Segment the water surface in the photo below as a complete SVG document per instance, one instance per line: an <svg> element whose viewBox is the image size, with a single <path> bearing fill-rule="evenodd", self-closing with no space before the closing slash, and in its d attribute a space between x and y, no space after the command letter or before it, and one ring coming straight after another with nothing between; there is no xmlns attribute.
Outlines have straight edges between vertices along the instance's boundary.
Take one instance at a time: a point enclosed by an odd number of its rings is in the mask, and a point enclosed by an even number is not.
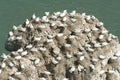
<svg viewBox="0 0 120 80"><path fill-rule="evenodd" d="M88 14L92 15L94 14L100 21L104 22L105 27L112 33L120 38L120 34L119 36L120 30L120 4L119 6L120 0L0 0L0 54L4 52L5 53L9 53L5 51L4 46L5 40L7 39L7 35L10 30L12 30L12 26L14 25L18 26L16 25L22 24L25 20L26 18L30 18L34 12L37 16L38 16L42 17L45 11L49 11L52 12L57 11L61 11L65 9L67 9L70 13L72 10L76 10L81 13L86 12Z"/></svg>

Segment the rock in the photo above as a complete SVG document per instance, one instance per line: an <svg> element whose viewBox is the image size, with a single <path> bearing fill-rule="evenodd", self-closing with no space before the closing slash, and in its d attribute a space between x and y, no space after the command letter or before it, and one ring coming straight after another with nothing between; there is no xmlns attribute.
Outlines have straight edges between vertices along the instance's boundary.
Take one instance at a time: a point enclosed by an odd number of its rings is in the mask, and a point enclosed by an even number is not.
<svg viewBox="0 0 120 80"><path fill-rule="evenodd" d="M18 26L18 27L14 26L12 31L9 32L8 40L5 44L5 48L9 51L10 51L10 54L8 54L6 59L3 58L0 62L0 79L5 80L9 79L20 80L120 80L120 61L119 63L120 57L120 45L117 36L115 36L109 33L105 28L103 23L93 16L89 15L77 13L74 10L72 13L68 13L66 9L62 12L56 12L53 14L48 13L50 12L46 12L44 16L41 19L34 14L30 20L26 19L26 23L25 21L24 24ZM3 67L1 67L3 63L7 65ZM5 79L4 77L3 75L5 75Z"/></svg>

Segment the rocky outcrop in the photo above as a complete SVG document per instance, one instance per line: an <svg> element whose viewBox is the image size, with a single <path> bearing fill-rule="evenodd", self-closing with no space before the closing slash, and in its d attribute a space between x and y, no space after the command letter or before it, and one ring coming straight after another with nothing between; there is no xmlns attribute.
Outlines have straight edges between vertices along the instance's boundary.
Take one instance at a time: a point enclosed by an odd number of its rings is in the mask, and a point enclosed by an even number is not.
<svg viewBox="0 0 120 80"><path fill-rule="evenodd" d="M108 32L105 28L102 22L101 23L98 19L91 15L86 15L85 13L79 14L81 13L76 13L76 11L69 13L65 10L62 12L55 12L52 14L48 13L50 12L45 12L45 14L42 18L36 17L34 14L30 20L26 19L26 23L25 21L24 24L17 26L13 26L13 30L9 32L8 40L7 41L5 45L7 50L10 51L10 54L6 55L5 54L1 55L2 59L0 63L0 79L5 80L9 79L10 80L120 80L120 67L119 69L120 61L119 63L120 55L120 47L119 42L117 36L115 36Z"/></svg>

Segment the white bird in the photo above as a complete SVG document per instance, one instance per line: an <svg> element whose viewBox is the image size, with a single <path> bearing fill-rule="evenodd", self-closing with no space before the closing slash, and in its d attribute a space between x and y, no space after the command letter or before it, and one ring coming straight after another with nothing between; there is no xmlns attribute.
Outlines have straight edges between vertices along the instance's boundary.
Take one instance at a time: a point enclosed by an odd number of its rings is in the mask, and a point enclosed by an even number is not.
<svg viewBox="0 0 120 80"><path fill-rule="evenodd" d="M103 55L99 55L100 60L101 59L105 59L106 57Z"/></svg>
<svg viewBox="0 0 120 80"><path fill-rule="evenodd" d="M77 52L76 54L79 55L83 55L85 53L81 52Z"/></svg>
<svg viewBox="0 0 120 80"><path fill-rule="evenodd" d="M12 40L10 41L12 41L16 39L16 37L14 36L12 36L8 38L8 41Z"/></svg>
<svg viewBox="0 0 120 80"><path fill-rule="evenodd" d="M79 64L77 68L79 72L83 71L81 70L84 69L84 67L80 65Z"/></svg>
<svg viewBox="0 0 120 80"><path fill-rule="evenodd" d="M67 10L62 10L64 11L62 12L67 14Z"/></svg>
<svg viewBox="0 0 120 80"><path fill-rule="evenodd" d="M87 23L85 19L82 19L82 24L85 25Z"/></svg>
<svg viewBox="0 0 120 80"><path fill-rule="evenodd" d="M93 20L97 18L96 17L92 15L91 17Z"/></svg>
<svg viewBox="0 0 120 80"><path fill-rule="evenodd" d="M37 52L38 50L38 49L34 47L32 48L31 49L32 52Z"/></svg>
<svg viewBox="0 0 120 80"><path fill-rule="evenodd" d="M15 38L18 40L22 40L22 36L19 36Z"/></svg>
<svg viewBox="0 0 120 80"><path fill-rule="evenodd" d="M108 31L106 30L102 30L101 33L104 34L108 33Z"/></svg>
<svg viewBox="0 0 120 80"><path fill-rule="evenodd" d="M109 34L108 39L108 41L111 41L112 39L112 34Z"/></svg>
<svg viewBox="0 0 120 80"><path fill-rule="evenodd" d="M72 58L73 56L71 54L67 53L66 56L68 58Z"/></svg>
<svg viewBox="0 0 120 80"><path fill-rule="evenodd" d="M69 38L71 39L73 39L77 36L73 35L70 35Z"/></svg>
<svg viewBox="0 0 120 80"><path fill-rule="evenodd" d="M47 37L51 39L55 36L52 35L48 35Z"/></svg>
<svg viewBox="0 0 120 80"><path fill-rule="evenodd" d="M69 48L70 46L71 48L71 44L67 44L66 42L65 47Z"/></svg>
<svg viewBox="0 0 120 80"><path fill-rule="evenodd" d="M49 12L45 12L45 14L47 17L50 13Z"/></svg>
<svg viewBox="0 0 120 80"><path fill-rule="evenodd" d="M21 75L21 72L15 72L15 75Z"/></svg>
<svg viewBox="0 0 120 80"><path fill-rule="evenodd" d="M37 22L41 21L40 20L40 18L38 17L34 20Z"/></svg>
<svg viewBox="0 0 120 80"><path fill-rule="evenodd" d="M21 63L21 68L24 69L26 67L22 64Z"/></svg>
<svg viewBox="0 0 120 80"><path fill-rule="evenodd" d="M41 80L47 80L47 79L43 77L41 78L39 79Z"/></svg>
<svg viewBox="0 0 120 80"><path fill-rule="evenodd" d="M99 60L96 58L92 58L93 63L94 62L97 62Z"/></svg>
<svg viewBox="0 0 120 80"><path fill-rule="evenodd" d="M34 28L32 24L29 24L29 28L33 29Z"/></svg>
<svg viewBox="0 0 120 80"><path fill-rule="evenodd" d="M92 33L88 33L88 37L91 38L92 37Z"/></svg>
<svg viewBox="0 0 120 80"><path fill-rule="evenodd" d="M64 22L67 21L67 17L63 17L63 20Z"/></svg>
<svg viewBox="0 0 120 80"><path fill-rule="evenodd" d="M51 43L49 42L53 42L53 39L47 39L46 42Z"/></svg>
<svg viewBox="0 0 120 80"><path fill-rule="evenodd" d="M76 12L75 10L71 12L70 15L73 16L77 13Z"/></svg>
<svg viewBox="0 0 120 80"><path fill-rule="evenodd" d="M85 57L84 56L80 56L80 61L84 60Z"/></svg>
<svg viewBox="0 0 120 80"><path fill-rule="evenodd" d="M57 18L57 16L53 15L52 14L51 18L56 20Z"/></svg>
<svg viewBox="0 0 120 80"><path fill-rule="evenodd" d="M96 24L98 25L96 26L100 27L104 25L103 22L100 22Z"/></svg>
<svg viewBox="0 0 120 80"><path fill-rule="evenodd" d="M27 18L25 24L28 25L30 23L28 19Z"/></svg>
<svg viewBox="0 0 120 80"><path fill-rule="evenodd" d="M102 35L99 35L99 38L100 40L104 38L104 35L100 34Z"/></svg>
<svg viewBox="0 0 120 80"><path fill-rule="evenodd" d="M5 61L8 57L4 52L1 56Z"/></svg>
<svg viewBox="0 0 120 80"><path fill-rule="evenodd" d="M88 22L91 18L92 17L88 15L86 18L87 21L88 19Z"/></svg>
<svg viewBox="0 0 120 80"><path fill-rule="evenodd" d="M9 75L8 80L16 80L11 76L10 77Z"/></svg>
<svg viewBox="0 0 120 80"><path fill-rule="evenodd" d="M102 46L107 46L108 44L108 42L104 42L103 41Z"/></svg>
<svg viewBox="0 0 120 80"><path fill-rule="evenodd" d="M94 52L94 49L90 48L86 49L90 52Z"/></svg>
<svg viewBox="0 0 120 80"><path fill-rule="evenodd" d="M93 71L95 68L96 67L92 64L90 64L90 67Z"/></svg>
<svg viewBox="0 0 120 80"><path fill-rule="evenodd" d="M15 60L12 61L14 65L17 65L17 61Z"/></svg>
<svg viewBox="0 0 120 80"><path fill-rule="evenodd" d="M46 71L44 71L45 74L50 75L51 73L52 72Z"/></svg>
<svg viewBox="0 0 120 80"><path fill-rule="evenodd" d="M13 36L14 35L12 31L10 31L9 34L9 36Z"/></svg>
<svg viewBox="0 0 120 80"><path fill-rule="evenodd" d="M67 14L63 12L63 13L60 14L60 17L63 17Z"/></svg>
<svg viewBox="0 0 120 80"><path fill-rule="evenodd" d="M48 50L44 47L40 47L39 50L44 51Z"/></svg>
<svg viewBox="0 0 120 80"><path fill-rule="evenodd" d="M71 73L73 73L75 70L75 66L72 66L70 70L68 71Z"/></svg>
<svg viewBox="0 0 120 80"><path fill-rule="evenodd" d="M39 25L38 27L42 29L46 28L46 26L44 25Z"/></svg>
<svg viewBox="0 0 120 80"><path fill-rule="evenodd" d="M109 70L108 72L112 74L116 71L113 70Z"/></svg>
<svg viewBox="0 0 120 80"><path fill-rule="evenodd" d="M34 13L32 16L32 19L35 19L36 17L36 15Z"/></svg>
<svg viewBox="0 0 120 80"><path fill-rule="evenodd" d="M91 31L98 31L99 29L95 27L91 29L93 30Z"/></svg>
<svg viewBox="0 0 120 80"><path fill-rule="evenodd" d="M100 70L99 73L100 75L105 73L105 70Z"/></svg>
<svg viewBox="0 0 120 80"><path fill-rule="evenodd" d="M6 63L3 62L1 65L1 68L5 68L6 67Z"/></svg>
<svg viewBox="0 0 120 80"><path fill-rule="evenodd" d="M60 23L59 26L62 27L66 27L68 25L64 23Z"/></svg>
<svg viewBox="0 0 120 80"><path fill-rule="evenodd" d="M41 39L41 37L34 37L34 41L40 41Z"/></svg>
<svg viewBox="0 0 120 80"><path fill-rule="evenodd" d="M63 80L70 80L68 78L64 78Z"/></svg>
<svg viewBox="0 0 120 80"><path fill-rule="evenodd" d="M25 47L29 49L33 47L33 45L31 44L30 44Z"/></svg>
<svg viewBox="0 0 120 80"><path fill-rule="evenodd" d="M54 23L53 21L51 24L52 27L56 25L55 21Z"/></svg>
<svg viewBox="0 0 120 80"><path fill-rule="evenodd" d="M115 39L117 37L114 35L112 35L112 38Z"/></svg>
<svg viewBox="0 0 120 80"><path fill-rule="evenodd" d="M59 56L55 59L60 60L62 60L62 58L63 57Z"/></svg>
<svg viewBox="0 0 120 80"><path fill-rule="evenodd" d="M83 18L86 14L87 13L82 13Z"/></svg>
<svg viewBox="0 0 120 80"><path fill-rule="evenodd" d="M111 59L114 60L119 58L116 56L112 56Z"/></svg>
<svg viewBox="0 0 120 80"><path fill-rule="evenodd" d="M54 54L58 55L60 52L59 50L53 50Z"/></svg>
<svg viewBox="0 0 120 80"><path fill-rule="evenodd" d="M75 31L73 32L79 33L83 30L79 29L75 29Z"/></svg>
<svg viewBox="0 0 120 80"><path fill-rule="evenodd" d="M27 29L22 27L19 29L23 32L27 31L25 30Z"/></svg>
<svg viewBox="0 0 120 80"><path fill-rule="evenodd" d="M86 33L90 32L91 30L88 28L84 30Z"/></svg>
<svg viewBox="0 0 120 80"><path fill-rule="evenodd" d="M95 43L94 46L96 48L100 48L101 47L100 43Z"/></svg>
<svg viewBox="0 0 120 80"><path fill-rule="evenodd" d="M16 51L18 52L23 52L23 48L21 48Z"/></svg>
<svg viewBox="0 0 120 80"><path fill-rule="evenodd" d="M73 22L76 22L78 20L74 18L71 18L72 23Z"/></svg>
<svg viewBox="0 0 120 80"><path fill-rule="evenodd" d="M118 57L120 56L120 51L117 51L117 53L113 54Z"/></svg>
<svg viewBox="0 0 120 80"><path fill-rule="evenodd" d="M107 63L107 61L106 60L102 60L101 62L104 67Z"/></svg>
<svg viewBox="0 0 120 80"><path fill-rule="evenodd" d="M58 64L58 60L57 62L53 57L52 62L54 64Z"/></svg>
<svg viewBox="0 0 120 80"><path fill-rule="evenodd" d="M58 16L62 13L60 12L54 12L55 17L56 16Z"/></svg>
<svg viewBox="0 0 120 80"><path fill-rule="evenodd" d="M0 69L0 75L2 73L2 69Z"/></svg>
<svg viewBox="0 0 120 80"><path fill-rule="evenodd" d="M104 25L103 22L98 23L101 25L99 26L103 26Z"/></svg>
<svg viewBox="0 0 120 80"><path fill-rule="evenodd" d="M60 52L60 49L57 47L53 49L53 51L57 56Z"/></svg>
<svg viewBox="0 0 120 80"><path fill-rule="evenodd" d="M85 47L91 47L91 45L87 43L86 42Z"/></svg>
<svg viewBox="0 0 120 80"><path fill-rule="evenodd" d="M11 61L9 64L10 67L13 67L14 65Z"/></svg>
<svg viewBox="0 0 120 80"><path fill-rule="evenodd" d="M35 65L39 64L40 63L40 59L36 59L34 63L35 63Z"/></svg>
<svg viewBox="0 0 120 80"><path fill-rule="evenodd" d="M17 30L17 28L14 24L13 26L13 30Z"/></svg>
<svg viewBox="0 0 120 80"><path fill-rule="evenodd" d="M47 16L43 16L42 19L44 22L49 22L49 20Z"/></svg>
<svg viewBox="0 0 120 80"><path fill-rule="evenodd" d="M13 55L17 55L18 53L14 51L12 51L11 54Z"/></svg>
<svg viewBox="0 0 120 80"><path fill-rule="evenodd" d="M23 51L21 54L21 56L24 56L28 54L28 52L27 51Z"/></svg>
<svg viewBox="0 0 120 80"><path fill-rule="evenodd" d="M63 33L59 33L58 32L57 37L59 37L63 36Z"/></svg>
<svg viewBox="0 0 120 80"><path fill-rule="evenodd" d="M21 56L16 56L15 59L18 60L22 58Z"/></svg>

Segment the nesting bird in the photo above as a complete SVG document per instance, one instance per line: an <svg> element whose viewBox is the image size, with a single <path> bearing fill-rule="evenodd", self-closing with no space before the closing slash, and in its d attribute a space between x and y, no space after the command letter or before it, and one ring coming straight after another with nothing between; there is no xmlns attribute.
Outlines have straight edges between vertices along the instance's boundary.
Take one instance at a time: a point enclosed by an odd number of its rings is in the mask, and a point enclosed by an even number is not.
<svg viewBox="0 0 120 80"><path fill-rule="evenodd" d="M8 57L4 52L1 56L5 61Z"/></svg>
<svg viewBox="0 0 120 80"><path fill-rule="evenodd" d="M9 33L10 36L13 36L13 32L11 30Z"/></svg>
<svg viewBox="0 0 120 80"><path fill-rule="evenodd" d="M35 19L36 17L36 15L34 13L32 16L32 19Z"/></svg>
<svg viewBox="0 0 120 80"><path fill-rule="evenodd" d="M13 26L13 30L17 30L17 28L14 24Z"/></svg>
<svg viewBox="0 0 120 80"><path fill-rule="evenodd" d="M72 66L69 71L71 73L73 73L75 70L75 66Z"/></svg>
<svg viewBox="0 0 120 80"><path fill-rule="evenodd" d="M29 20L27 18L25 24L28 25L29 24Z"/></svg>

